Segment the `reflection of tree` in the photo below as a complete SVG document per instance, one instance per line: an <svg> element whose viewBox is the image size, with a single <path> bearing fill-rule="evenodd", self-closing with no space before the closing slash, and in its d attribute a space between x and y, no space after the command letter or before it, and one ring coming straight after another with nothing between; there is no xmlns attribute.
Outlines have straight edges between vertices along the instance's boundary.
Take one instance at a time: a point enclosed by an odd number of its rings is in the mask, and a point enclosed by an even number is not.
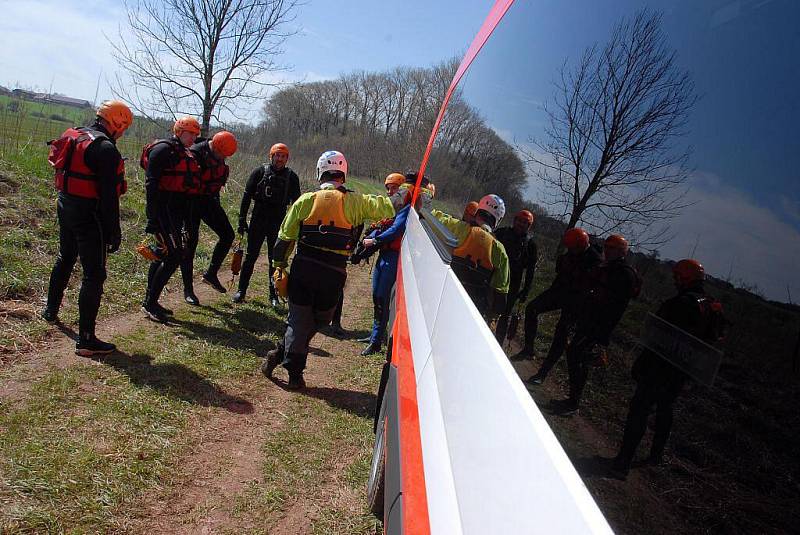
<svg viewBox="0 0 800 535"><path fill-rule="evenodd" d="M524 150L530 168L549 188L548 204L559 207L571 228L579 223L596 233L622 232L633 236L640 246L654 246L667 240L666 221L675 216L685 206L683 185L687 179L689 148L675 147L685 133L689 113L696 100L693 83L688 73L679 69L675 61L675 53L667 45L662 31L660 14L643 11L616 25L609 41L601 48L589 47L574 68L562 67L553 106L546 108L549 118L546 142L534 141L534 150Z"/></svg>
<svg viewBox="0 0 800 535"><path fill-rule="evenodd" d="M129 102L145 115L172 116L191 114L202 116L203 134L207 133L211 118L219 121L220 113L225 112L235 115L241 102L258 98L267 85L264 76L278 69L274 61L287 34L282 30L291 19L291 14L297 2L292 0L134 0L128 6L128 21L132 37L131 44L121 32L118 41L110 41L119 65L128 75L129 80L117 78L114 89L115 93Z"/></svg>

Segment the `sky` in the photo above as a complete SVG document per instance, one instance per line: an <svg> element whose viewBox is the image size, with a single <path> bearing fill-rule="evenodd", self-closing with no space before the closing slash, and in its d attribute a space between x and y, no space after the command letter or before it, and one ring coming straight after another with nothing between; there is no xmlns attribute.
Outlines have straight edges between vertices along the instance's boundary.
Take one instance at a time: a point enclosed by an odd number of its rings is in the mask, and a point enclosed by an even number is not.
<svg viewBox="0 0 800 535"><path fill-rule="evenodd" d="M694 253L712 274L757 285L769 298L788 301L787 286L795 302L800 301L800 209L799 174L795 156L800 153L800 137L794 127L800 120L800 105L796 99L800 76L800 3L793 0L676 0L666 3L653 0L517 0L461 84L466 98L504 139L521 141L542 136L545 120L542 105L552 99L556 71L564 62L577 57L588 45L604 42L615 22L645 6L664 10L664 30L682 68L692 73L700 99L690 118L690 132L686 140L693 148L689 198L695 203L672 222L673 240L661 248L662 257L681 258ZM464 53L491 6L491 1L418 1L310 0L298 9L293 25L296 34L285 43L282 60L289 68L275 77L286 82L328 79L356 70L382 70L400 66L427 66ZM0 85L51 89L74 97L101 100L111 95L107 83L117 69L104 34L116 39L118 27L125 15L119 0L0 0ZM532 180L528 192L535 201L540 193L539 184ZM257 107L247 117L252 123L260 120Z"/></svg>

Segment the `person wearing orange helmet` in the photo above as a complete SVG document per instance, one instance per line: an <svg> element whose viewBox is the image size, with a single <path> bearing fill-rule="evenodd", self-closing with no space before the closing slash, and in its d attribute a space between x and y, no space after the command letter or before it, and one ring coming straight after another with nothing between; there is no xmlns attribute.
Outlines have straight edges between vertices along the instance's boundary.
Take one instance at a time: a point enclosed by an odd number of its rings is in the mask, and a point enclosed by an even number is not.
<svg viewBox="0 0 800 535"><path fill-rule="evenodd" d="M589 289L592 271L603 261L599 252L591 246L588 233L581 228L570 228L562 236L562 244L568 251L558 257L556 263L556 276L550 287L529 302L525 310L525 337L523 349L511 358L517 360L532 358L535 354L534 345L538 329L538 318L541 313L560 310L560 315L549 351L536 374L528 380L528 386L540 384L560 358L566 346L568 335L576 320L576 314Z"/></svg>
<svg viewBox="0 0 800 535"><path fill-rule="evenodd" d="M509 259L510 279L508 296L504 312L499 317L496 328L496 336L498 343L502 345L508 330L509 320L516 303L526 301L531 287L538 258L538 251L537 246L530 235L535 219L533 213L527 210L521 210L515 216L511 227L504 227L497 230L495 236L504 246ZM524 273L524 285L522 282Z"/></svg>
<svg viewBox="0 0 800 535"><path fill-rule="evenodd" d="M371 334L367 340L368 344L361 354L365 356L380 351L385 337L389 318L391 291L395 284L400 251L417 179L417 172L410 171L404 176L395 172L387 177L387 192L397 212L393 218L384 219L371 226L363 243L367 249L376 248L380 251L372 273L373 323ZM434 197L435 188L426 175L420 182L420 198L425 205ZM388 182L397 178L393 174L404 179L394 188L390 188Z"/></svg>
<svg viewBox="0 0 800 535"><path fill-rule="evenodd" d="M646 431L649 414L655 409L656 413L654 435L647 464L662 464L673 421L673 406L688 378L685 373L652 351L645 348L634 363L631 374L636 382L636 390L630 402L620 449L611 466L611 475L619 479L626 479L640 441ZM673 266L673 275L677 295L665 301L659 308L655 315L676 327L710 344L718 342L721 338L725 321L722 311L722 305L704 290L705 273L702 264L694 259L682 259Z"/></svg>
<svg viewBox="0 0 800 535"><path fill-rule="evenodd" d="M218 237L208 269L202 274L202 281L221 293L226 293L226 289L219 280L218 272L234 240L235 235L227 215L220 202L220 191L227 181L229 174L229 168L225 160L238 150L238 143L234 134L227 131L220 131L210 139L199 139L189 148L201 166L201 181L189 192L190 214L187 249L180 266L185 293L194 295L193 286L193 262L198 241L200 224L204 222Z"/></svg>
<svg viewBox="0 0 800 535"><path fill-rule="evenodd" d="M190 194L201 187L202 171L196 157L189 149L201 133L201 125L195 118L186 116L178 119L173 123L173 137L157 140L145 146L139 163L145 170L145 183L147 224L145 230L166 247L166 257L152 262L149 269L147 291L141 307L146 318L166 324L172 311L160 305L159 300L165 286L178 267L192 238L189 234L190 226ZM187 303L198 305L199 301L191 288L184 288L184 298Z"/></svg>
<svg viewBox="0 0 800 535"><path fill-rule="evenodd" d="M47 322L56 323L59 309L75 263L79 257L83 270L79 301L79 333L76 343L76 355L85 356L111 353L116 349L113 344L100 341L95 335L95 326L106 275L106 255L118 251L121 241L119 198L126 190L124 162L115 143L132 123L134 117L127 105L119 101L104 101L97 110L95 121L90 126L67 129L60 138L50 142L49 161L55 170L55 185L58 192L57 209L59 228L59 252L50 276L46 306L40 314Z"/></svg>
<svg viewBox="0 0 800 535"><path fill-rule="evenodd" d="M579 310L574 334L566 353L569 376L569 397L563 400L554 400L551 404L554 414L569 415L577 412L584 388L588 380L590 369L598 361L603 362L606 348L610 341L610 335L626 310L630 300L639 294L641 287L641 278L636 270L627 263L628 243L624 237L616 233L606 238L603 245L604 261L595 270L591 278L591 286L587 296Z"/></svg>
<svg viewBox="0 0 800 535"><path fill-rule="evenodd" d="M464 211L462 216L462 220L470 224L474 224L475 216L479 207L478 202L474 201L469 201L465 206Z"/></svg>
<svg viewBox="0 0 800 535"><path fill-rule="evenodd" d="M258 258L265 240L270 261L272 260L279 229L287 210L301 195L300 182L296 173L286 165L290 156L289 148L283 143L274 143L269 150L269 161L256 168L250 175L247 181L240 206L238 226L238 234L247 234L247 247L241 270L237 292L233 296L233 303L243 302ZM279 304L273 281L274 268L270 264L269 273L269 298L273 306ZM248 225L247 218L251 202L253 202L253 210Z"/></svg>

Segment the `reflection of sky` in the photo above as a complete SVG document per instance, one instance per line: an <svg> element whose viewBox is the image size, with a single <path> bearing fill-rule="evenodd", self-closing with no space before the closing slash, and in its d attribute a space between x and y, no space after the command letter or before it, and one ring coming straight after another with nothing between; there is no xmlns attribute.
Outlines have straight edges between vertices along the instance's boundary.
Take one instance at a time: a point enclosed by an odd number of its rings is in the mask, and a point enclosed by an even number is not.
<svg viewBox="0 0 800 535"><path fill-rule="evenodd" d="M672 2L664 15L664 29L670 43L677 51L679 64L692 73L700 99L691 117L689 142L694 148L693 163L699 174L691 180L692 198L701 202L674 224L680 235L662 249L666 256L686 256L698 240L697 255L705 254L710 271L723 276L732 270L733 277L756 282L772 297L786 300L786 284L796 285L793 297L800 295L800 282L790 267L800 259L800 195L796 188L800 176L796 161L800 150L798 88L800 77L800 3L793 0L739 1L682 1ZM468 99L506 139L524 143L530 135L542 137L546 119L541 106L553 93L552 83L565 59L576 60L588 45L605 42L615 22L644 6L659 8L662 2L614 1L559 2L560 1L516 2L475 63L462 86ZM731 211L738 209L759 220L738 219L735 213L709 213L709 209ZM767 256L759 260L760 247ZM779 238L773 233L779 230L785 235Z"/></svg>
<svg viewBox="0 0 800 535"><path fill-rule="evenodd" d="M692 196L702 202L674 223L681 234L662 251L668 257L689 255L698 241L697 254L714 274L727 275L733 265L733 275L760 284L771 297L786 299L785 284L795 284L794 297L800 296L800 278L788 266L800 265L800 197L794 156L800 153L798 86L800 79L800 2L793 0L671 0L517 0L463 82L467 97L503 138L524 141L530 135L541 135L545 119L540 106L552 96L552 83L563 60L578 57L588 44L605 41L614 23L644 5L664 10L664 28L684 67L691 71L702 98L692 117L690 142L695 148L694 162L699 174L692 179ZM437 1L423 0L310 0L297 11L298 34L286 42L284 60L294 71L277 75L270 80L316 80L358 70L385 70L399 65L426 66L464 52L492 4L484 0ZM52 88L78 98L93 99L99 73L110 76L116 67L101 32L113 35L124 14L117 0L36 0L1 2L5 16L0 21L0 84ZM108 96L106 85L101 83L99 98Z"/></svg>

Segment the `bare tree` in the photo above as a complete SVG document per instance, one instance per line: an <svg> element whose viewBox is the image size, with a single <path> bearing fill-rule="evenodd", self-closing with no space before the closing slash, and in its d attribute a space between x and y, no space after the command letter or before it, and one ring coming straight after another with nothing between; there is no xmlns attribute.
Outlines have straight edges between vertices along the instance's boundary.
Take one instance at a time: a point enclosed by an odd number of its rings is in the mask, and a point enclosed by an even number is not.
<svg viewBox="0 0 800 535"><path fill-rule="evenodd" d="M141 113L149 117L189 114L202 117L203 134L207 134L211 118L219 122L221 114L226 113L238 119L243 106L262 96L265 88L276 85L266 78L268 74L282 69L274 60L281 52L280 46L290 34L284 28L292 19L297 0L132 0L126 3L129 34L120 30L118 40L109 39L115 57L126 76L117 76L113 88L115 93L129 102Z"/></svg>
<svg viewBox="0 0 800 535"><path fill-rule="evenodd" d="M688 115L696 100L693 83L688 73L677 66L674 52L668 46L661 28L661 15L645 10L619 23L613 31L609 41L601 48L594 46L587 49L575 68L562 67L553 104L546 106L549 122L545 141L531 140L534 149L519 147L527 156L529 169L546 184L549 194L546 204L559 207L570 228L580 223L594 233L622 232L631 236L640 247L654 247L669 238L666 222L686 206L684 185L689 173L688 162L690 147L679 146L686 131Z"/></svg>

